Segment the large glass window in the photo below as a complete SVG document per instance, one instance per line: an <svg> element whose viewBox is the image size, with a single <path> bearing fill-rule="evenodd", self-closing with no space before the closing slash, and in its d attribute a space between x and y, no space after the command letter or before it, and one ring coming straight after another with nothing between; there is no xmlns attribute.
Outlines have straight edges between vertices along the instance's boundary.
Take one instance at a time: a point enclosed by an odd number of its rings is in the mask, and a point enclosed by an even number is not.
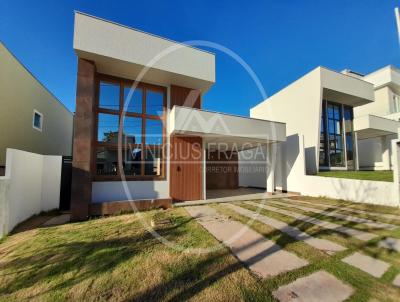
<svg viewBox="0 0 400 302"><path fill-rule="evenodd" d="M140 83L133 90L130 82L123 80L110 80L100 81L99 86L97 113L97 133L95 157L96 171L95 178L119 180L123 172L127 179L151 179L164 177L165 171L163 158L165 141L165 127L164 122L165 116L166 88ZM122 155L118 154L119 140L120 138ZM118 158L122 159L119 166Z"/></svg>
<svg viewBox="0 0 400 302"><path fill-rule="evenodd" d="M319 162L320 167L345 167L347 158L347 165L350 169L354 166L353 141L353 111L352 107L334 103L324 100L322 104L322 109L320 131Z"/></svg>
<svg viewBox="0 0 400 302"><path fill-rule="evenodd" d="M342 118L342 114L341 105L328 102L327 105L328 127L329 143L329 150L330 166L335 167L344 167L343 139Z"/></svg>

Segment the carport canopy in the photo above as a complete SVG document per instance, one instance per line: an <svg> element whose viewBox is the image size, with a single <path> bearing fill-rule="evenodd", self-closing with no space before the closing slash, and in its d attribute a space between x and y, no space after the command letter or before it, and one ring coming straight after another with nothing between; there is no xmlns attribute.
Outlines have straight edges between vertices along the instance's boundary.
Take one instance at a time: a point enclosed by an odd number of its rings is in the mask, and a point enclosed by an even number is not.
<svg viewBox="0 0 400 302"><path fill-rule="evenodd" d="M194 136L201 136L208 148L218 150L219 146L223 146L224 150L234 150L241 151L254 148L262 144L264 145L272 143L277 143L286 141L286 124L279 122L258 119L197 109L179 106L174 106L171 111L169 133L172 134Z"/></svg>
<svg viewBox="0 0 400 302"><path fill-rule="evenodd" d="M400 128L400 122L382 117L373 115L364 115L366 116L358 117L354 118L354 130L357 134L357 139L365 139L377 137L390 135L398 133L398 128Z"/></svg>

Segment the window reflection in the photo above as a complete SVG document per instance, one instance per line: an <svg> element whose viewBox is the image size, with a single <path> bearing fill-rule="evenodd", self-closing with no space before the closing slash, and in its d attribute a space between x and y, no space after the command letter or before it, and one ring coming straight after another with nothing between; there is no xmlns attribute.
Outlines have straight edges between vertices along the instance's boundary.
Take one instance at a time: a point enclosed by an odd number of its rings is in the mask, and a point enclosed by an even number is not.
<svg viewBox="0 0 400 302"><path fill-rule="evenodd" d="M97 175L117 175L118 169L118 154L116 149L114 149L101 147L96 150L96 165Z"/></svg>
<svg viewBox="0 0 400 302"><path fill-rule="evenodd" d="M164 95L163 93L158 91L146 90L146 114L151 115L156 115L160 116L163 115L163 111Z"/></svg>
<svg viewBox="0 0 400 302"><path fill-rule="evenodd" d="M125 108L126 112L141 113L142 111L142 101L143 89L138 87L137 86L134 90L131 86L125 86L124 89L124 110Z"/></svg>
<svg viewBox="0 0 400 302"><path fill-rule="evenodd" d="M116 115L100 113L98 116L98 141L100 142L113 143L117 143L118 141L119 118L119 117L120 116Z"/></svg>
<svg viewBox="0 0 400 302"><path fill-rule="evenodd" d="M161 165L162 151L160 147L156 147L150 148L150 147L146 149L145 160L145 175L155 175L160 176L161 174Z"/></svg>
<svg viewBox="0 0 400 302"><path fill-rule="evenodd" d="M106 82L102 82L100 83L99 94L99 107L102 108L112 110L119 110L119 102L120 88L119 84L108 83Z"/></svg>

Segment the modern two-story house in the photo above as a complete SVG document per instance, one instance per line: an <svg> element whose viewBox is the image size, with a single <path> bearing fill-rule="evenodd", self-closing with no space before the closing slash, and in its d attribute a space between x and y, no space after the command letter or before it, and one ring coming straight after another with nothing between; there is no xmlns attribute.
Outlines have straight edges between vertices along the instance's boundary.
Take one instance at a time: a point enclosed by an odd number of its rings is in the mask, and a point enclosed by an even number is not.
<svg viewBox="0 0 400 302"><path fill-rule="evenodd" d="M78 57L77 89L73 157L73 173L71 207L73 220L85 219L89 214L108 214L123 210L153 206L168 206L173 201L206 199L208 189L233 189L239 186L238 154L242 151L259 147L267 149L274 144L286 141L285 124L264 119L249 118L202 110L202 97L216 82L215 54L108 21L77 12L75 16L74 49Z"/></svg>

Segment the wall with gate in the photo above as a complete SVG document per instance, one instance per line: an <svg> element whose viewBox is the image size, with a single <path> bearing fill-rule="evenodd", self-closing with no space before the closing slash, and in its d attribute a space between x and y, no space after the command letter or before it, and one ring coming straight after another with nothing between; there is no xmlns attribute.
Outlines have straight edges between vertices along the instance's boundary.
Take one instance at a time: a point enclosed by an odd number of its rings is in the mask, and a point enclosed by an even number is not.
<svg viewBox="0 0 400 302"><path fill-rule="evenodd" d="M43 155L12 149L7 149L6 156L6 169L5 176L0 177L0 238L10 232L16 225L30 217L41 212L59 208L62 156L51 156Z"/></svg>

